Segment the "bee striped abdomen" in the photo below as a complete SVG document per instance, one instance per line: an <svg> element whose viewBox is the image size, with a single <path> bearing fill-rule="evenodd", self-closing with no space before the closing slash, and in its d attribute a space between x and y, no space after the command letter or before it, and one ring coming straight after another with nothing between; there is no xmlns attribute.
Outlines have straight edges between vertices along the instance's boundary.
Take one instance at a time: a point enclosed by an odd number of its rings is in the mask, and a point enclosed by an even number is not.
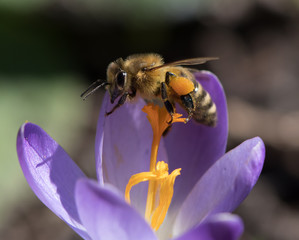
<svg viewBox="0 0 299 240"><path fill-rule="evenodd" d="M194 105L195 107L193 112L193 116L192 116L195 121L208 126L216 126L217 120L217 111L216 106L212 99L211 98L210 94L204 90L202 86L197 82L194 82L195 88L191 95L193 99Z"/></svg>

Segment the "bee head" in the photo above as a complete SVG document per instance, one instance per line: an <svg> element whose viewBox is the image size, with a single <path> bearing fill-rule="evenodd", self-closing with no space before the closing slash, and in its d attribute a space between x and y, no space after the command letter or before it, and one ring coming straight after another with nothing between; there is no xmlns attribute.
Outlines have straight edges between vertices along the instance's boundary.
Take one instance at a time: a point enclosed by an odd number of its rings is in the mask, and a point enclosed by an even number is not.
<svg viewBox="0 0 299 240"><path fill-rule="evenodd" d="M127 72L121 69L121 63L124 61L121 59L119 59L114 62L110 63L107 70L107 81L109 85L108 89L110 96L111 103L115 103L114 102L119 96L123 95L126 90L127 76Z"/></svg>

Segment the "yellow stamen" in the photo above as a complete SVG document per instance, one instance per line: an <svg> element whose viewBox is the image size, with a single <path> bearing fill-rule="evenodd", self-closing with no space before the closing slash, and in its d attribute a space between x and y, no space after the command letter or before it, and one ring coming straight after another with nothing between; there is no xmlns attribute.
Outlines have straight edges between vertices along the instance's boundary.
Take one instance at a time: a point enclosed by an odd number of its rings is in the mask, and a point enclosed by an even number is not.
<svg viewBox="0 0 299 240"><path fill-rule="evenodd" d="M162 182L161 183L161 187L159 199L159 203L158 207L154 210L151 220L151 225L154 230L158 230L160 226L163 222L171 202L173 194L173 187L175 180L175 178L179 175L180 175L181 168L177 169L176 169Z"/></svg>
<svg viewBox="0 0 299 240"><path fill-rule="evenodd" d="M168 164L163 161L159 161L156 166L155 171L151 172L143 172L133 175L130 179L126 187L125 194L125 198L130 204L130 192L131 188L141 182L149 181L149 182L153 181L156 185L156 189L160 189L159 193L155 191L152 195L154 196L159 195L159 204L153 212L151 220L151 225L154 230L158 230L158 229L163 222L172 199L173 193L173 186L176 178L180 173L181 169L175 169L169 176L168 169Z"/></svg>
<svg viewBox="0 0 299 240"><path fill-rule="evenodd" d="M168 164L162 161L157 163L157 156L159 145L163 132L168 128L171 117L164 106L162 109L158 106L151 104L147 104L142 110L147 113L147 117L152 127L153 133L153 138L151 150L150 164L150 168L149 172L144 172L133 175L126 186L125 195L126 200L130 203L130 191L133 186L141 182L149 181L148 192L145 213L145 219L150 222L153 229L157 230L163 222L169 207L173 194L173 187L175 179L180 173L180 169L175 169L169 176L168 169ZM181 117L182 115L174 112L173 116L172 123L179 122L185 123L186 119ZM156 205L156 199L158 202Z"/></svg>

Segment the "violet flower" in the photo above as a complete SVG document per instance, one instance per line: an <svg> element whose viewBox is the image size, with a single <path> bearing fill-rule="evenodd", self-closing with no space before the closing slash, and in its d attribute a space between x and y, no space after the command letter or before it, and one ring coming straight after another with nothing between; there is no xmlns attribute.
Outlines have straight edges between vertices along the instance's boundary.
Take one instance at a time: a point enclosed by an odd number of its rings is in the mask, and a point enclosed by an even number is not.
<svg viewBox="0 0 299 240"><path fill-rule="evenodd" d="M218 80L213 74L204 71L196 74L196 78L210 94L217 107L219 121L215 128L208 127L196 124L191 121L186 124L176 123L168 135L161 140L157 160L167 162L170 170L181 168L181 174L175 182L173 198L165 219L158 231L154 232L143 216L147 197L147 183L140 183L132 188L130 206L124 199L126 185L133 174L149 171L150 148L152 139L152 131L145 114L141 110L144 105L143 100L125 104L109 117L104 116L106 111L112 109L106 94L98 122L95 148L96 166L98 181L89 180L67 154L46 132L36 125L29 123L23 124L19 131L17 139L17 150L21 167L29 184L40 200L84 239L143 239L147 240L162 239L190 240L197 239L238 239L243 231L243 223L239 217L230 213L245 199L258 179L264 162L265 150L262 140L257 137L246 141L234 149L225 154L228 130L226 101L223 90Z"/></svg>

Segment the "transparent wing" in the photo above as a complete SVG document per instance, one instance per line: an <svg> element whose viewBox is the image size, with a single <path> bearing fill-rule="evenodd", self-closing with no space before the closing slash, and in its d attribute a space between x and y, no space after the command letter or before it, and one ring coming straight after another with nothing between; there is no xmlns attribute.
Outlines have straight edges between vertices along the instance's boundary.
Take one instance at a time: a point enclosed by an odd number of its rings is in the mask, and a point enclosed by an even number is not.
<svg viewBox="0 0 299 240"><path fill-rule="evenodd" d="M196 65L203 64L209 61L213 60L217 60L220 58L216 57L204 57L200 58L195 58L187 59L176 61L169 63L165 63L165 64L150 68L147 68L146 71L150 71L158 69L163 67L170 66L180 66Z"/></svg>

